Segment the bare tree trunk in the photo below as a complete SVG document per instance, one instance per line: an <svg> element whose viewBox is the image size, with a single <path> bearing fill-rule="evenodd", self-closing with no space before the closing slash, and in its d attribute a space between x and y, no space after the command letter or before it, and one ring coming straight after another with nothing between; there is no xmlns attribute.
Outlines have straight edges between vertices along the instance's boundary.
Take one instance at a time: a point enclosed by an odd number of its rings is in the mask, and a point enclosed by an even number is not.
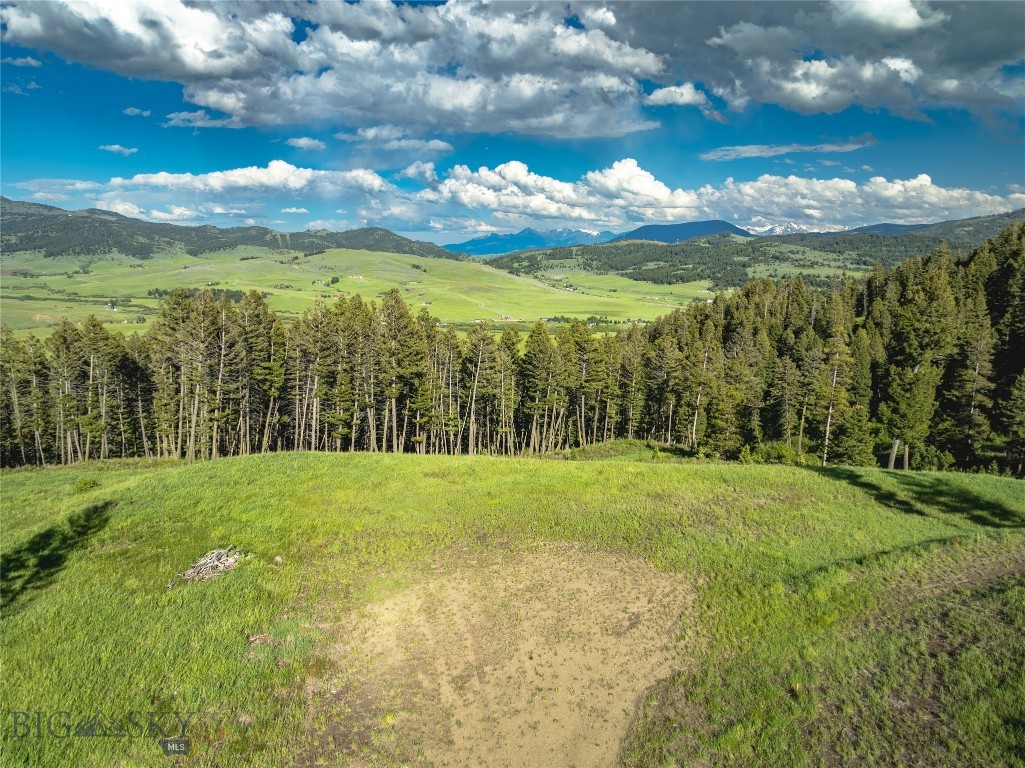
<svg viewBox="0 0 1025 768"><path fill-rule="evenodd" d="M891 447L887 468L891 470L894 469L897 455L900 443L901 442L899 438L894 438Z"/></svg>
<svg viewBox="0 0 1025 768"><path fill-rule="evenodd" d="M834 366L829 403L825 428L822 464L824 468L827 464L828 450L830 437L831 423L834 405L834 396L836 383L838 372L838 367Z"/></svg>

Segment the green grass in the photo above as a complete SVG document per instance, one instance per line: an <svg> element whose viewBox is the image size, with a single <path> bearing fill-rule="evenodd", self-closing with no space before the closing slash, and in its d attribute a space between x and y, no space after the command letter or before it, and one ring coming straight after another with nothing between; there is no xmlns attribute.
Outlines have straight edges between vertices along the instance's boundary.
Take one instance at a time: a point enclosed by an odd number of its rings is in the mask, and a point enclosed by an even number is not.
<svg viewBox="0 0 1025 768"><path fill-rule="evenodd" d="M160 302L147 296L149 289L210 288L266 291L271 307L286 318L295 318L319 299L358 293L370 301L397 286L415 312L424 306L445 323L471 323L477 319L528 324L547 316L606 317L612 320L653 319L696 298L707 298L706 284L661 287L614 277L574 276L578 290L568 290L551 282L519 277L481 263L431 259L402 254L333 250L310 256L261 248L239 248L196 256L168 254L144 261L119 255L46 258L35 252L5 254L0 299L3 321L23 333L31 330L39 335L63 316L78 322L93 313L110 326L129 331L145 329L146 325L135 321L141 316L151 322ZM118 312L104 308L109 299L118 299ZM340 280L333 285L326 284L335 275ZM78 272L83 265L90 270L86 275Z"/></svg>
<svg viewBox="0 0 1025 768"><path fill-rule="evenodd" d="M691 574L697 589L695 661L648 696L622 756L631 765L1021 764L1025 739L1025 579L1025 485L1016 480L974 475L628 461L644 452L634 446L594 462L379 455L278 454L195 464L131 462L3 473L3 708L9 710L96 712L184 710L200 713L191 729L194 765L290 766L303 758L307 723L304 683L311 674L326 615L359 608L421 578L430 560L452 552L492 551L562 540L643 557L660 568ZM25 765L168 765L165 757L150 739L14 739L5 713L3 763ZM208 549L235 545L252 556L228 576L193 584L176 578ZM251 645L257 634L275 641Z"/></svg>

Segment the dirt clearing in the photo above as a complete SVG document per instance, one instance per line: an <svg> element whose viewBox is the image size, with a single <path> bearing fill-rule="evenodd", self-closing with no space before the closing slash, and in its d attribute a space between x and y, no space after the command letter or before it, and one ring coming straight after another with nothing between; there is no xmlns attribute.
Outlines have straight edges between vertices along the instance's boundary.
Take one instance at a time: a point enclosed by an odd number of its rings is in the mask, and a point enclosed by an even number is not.
<svg viewBox="0 0 1025 768"><path fill-rule="evenodd" d="M385 765L395 763L444 766L613 766L644 691L686 664L694 584L683 575L666 573L640 559L561 546L526 553L492 554L439 570L431 577L343 619L327 630L334 643L322 649L324 675L310 683L311 764Z"/></svg>

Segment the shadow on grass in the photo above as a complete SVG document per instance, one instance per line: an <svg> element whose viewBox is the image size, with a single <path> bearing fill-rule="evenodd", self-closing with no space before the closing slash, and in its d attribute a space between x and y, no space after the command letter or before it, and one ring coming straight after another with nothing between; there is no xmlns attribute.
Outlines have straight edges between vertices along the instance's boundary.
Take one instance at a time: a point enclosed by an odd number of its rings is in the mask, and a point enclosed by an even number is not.
<svg viewBox="0 0 1025 768"><path fill-rule="evenodd" d="M994 528L1025 528L1025 513L1011 508L998 500L979 494L962 483L933 474L905 471L868 472L849 467L810 467L811 470L822 476L847 483L868 492L881 504L907 513L930 517L945 514L961 517L977 525ZM885 478L881 483L876 478Z"/></svg>
<svg viewBox="0 0 1025 768"><path fill-rule="evenodd" d="M51 585L74 552L84 547L88 540L105 527L109 521L114 504L109 501L94 504L79 512L71 514L66 521L54 525L33 536L23 544L0 556L0 610L4 615L19 610L37 594Z"/></svg>

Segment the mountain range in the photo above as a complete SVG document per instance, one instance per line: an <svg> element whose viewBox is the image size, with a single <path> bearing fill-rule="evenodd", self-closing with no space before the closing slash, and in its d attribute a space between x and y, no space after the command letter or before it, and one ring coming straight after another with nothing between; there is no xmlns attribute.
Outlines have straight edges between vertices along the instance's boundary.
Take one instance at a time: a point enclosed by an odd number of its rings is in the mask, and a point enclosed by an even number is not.
<svg viewBox="0 0 1025 768"><path fill-rule="evenodd" d="M612 238L609 242L614 242L630 240L651 241L663 243L677 243L697 237L727 233L747 238L752 236L749 232L722 220L711 220L707 221L689 222L676 224L658 225L645 225L631 231L623 233Z"/></svg>
<svg viewBox="0 0 1025 768"><path fill-rule="evenodd" d="M256 246L309 253L330 248L340 248L408 254L432 258L461 259L466 257L432 243L412 240L380 227L362 228L344 232L318 230L290 233L257 226L226 228L148 222L100 209L69 211L56 207L0 197L0 246L4 252L39 250L49 257L73 254L94 254L115 251L140 259L152 258L164 252L179 251L195 254L242 246Z"/></svg>
<svg viewBox="0 0 1025 768"><path fill-rule="evenodd" d="M759 237L772 236L780 236L798 234L816 234L835 233L849 231L847 227L824 227L826 228L804 225L800 225L791 221L784 224L767 225L760 227L746 227L745 230L751 234Z"/></svg>
<svg viewBox="0 0 1025 768"><path fill-rule="evenodd" d="M836 232L816 232L790 222L750 232L722 220L644 226L621 234L569 229L538 230L529 228L510 234L491 234L445 247L404 237L381 227L369 227L342 232L315 230L288 233L257 226L225 228L150 222L99 209L69 211L53 206L0 197L0 246L3 252L41 251L47 256L118 252L144 260L168 252L202 253L241 246L255 246L308 253L333 248L386 252L459 260L471 255L487 256L524 251L583 246L634 244L632 252L646 243L676 245L697 238L714 238L716 248L739 247L744 243L774 242L870 259L873 253L887 254L886 262L927 251L943 240L953 250L972 248L1025 216L1025 209L1001 214L926 224L909 225L882 223Z"/></svg>
<svg viewBox="0 0 1025 768"><path fill-rule="evenodd" d="M515 233L492 233L476 237L464 242L450 244L445 247L450 250L476 256L493 256L527 249L546 248L576 245L589 245L608 241L614 237L615 233L606 231L602 232L561 228L548 230L540 230L532 228L527 228Z"/></svg>

